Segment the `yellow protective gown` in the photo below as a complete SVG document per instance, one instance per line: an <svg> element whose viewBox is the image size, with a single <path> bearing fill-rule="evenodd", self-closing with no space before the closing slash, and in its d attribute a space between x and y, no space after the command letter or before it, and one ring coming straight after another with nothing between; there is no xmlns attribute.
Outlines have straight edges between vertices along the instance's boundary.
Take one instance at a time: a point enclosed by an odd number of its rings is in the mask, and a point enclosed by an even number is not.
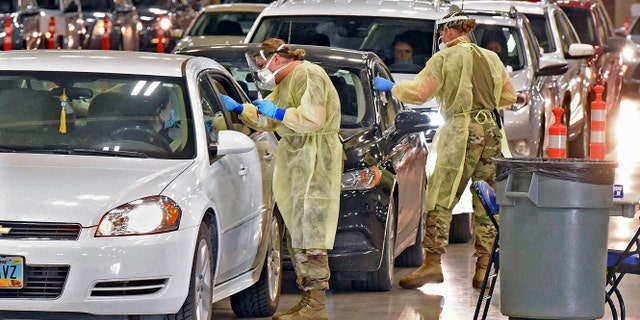
<svg viewBox="0 0 640 320"><path fill-rule="evenodd" d="M473 55L481 55L486 58L492 71L495 90L493 94L496 108L503 108L515 102L515 92L505 68L497 55L492 51L481 48L472 43L462 42L450 48L440 51L431 57L422 71L412 80L401 81L393 87L392 94L401 101L414 104L423 104L434 95L440 107L440 112L446 121L437 133L431 144L428 157L429 162L436 160L433 171L428 172L428 189L425 209L429 211L433 210L436 204L446 208L451 208L461 179L466 151L466 146L469 133L468 129L471 119L470 113L472 109L473 64Z"/></svg>
<svg viewBox="0 0 640 320"><path fill-rule="evenodd" d="M290 234L292 248L309 249L333 249L339 213L341 185L343 150L339 135L341 116L341 108L338 94L326 72L321 67L303 60L274 89L266 98L287 111L282 122L268 118L266 126L257 127L257 108L252 104L245 104L240 119L249 126L262 131L276 131L281 138L277 150L273 187L277 205Z"/></svg>

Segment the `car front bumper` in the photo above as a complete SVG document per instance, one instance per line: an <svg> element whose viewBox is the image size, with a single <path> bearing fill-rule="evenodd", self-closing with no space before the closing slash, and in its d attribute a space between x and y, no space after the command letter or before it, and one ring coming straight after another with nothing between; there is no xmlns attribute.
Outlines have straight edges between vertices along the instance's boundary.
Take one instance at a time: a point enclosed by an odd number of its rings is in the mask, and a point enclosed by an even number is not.
<svg viewBox="0 0 640 320"><path fill-rule="evenodd" d="M0 255L11 256L23 256L25 260L25 287L19 290L9 289L0 289L0 311L60 312L83 313L101 315L169 314L177 312L184 302L188 289L191 271L194 243L199 228L192 227L172 232L154 235L94 238L95 228L83 229L77 241L17 240L6 240L1 242ZM58 296L38 297L38 290L45 291L52 283L35 282L36 277L40 279L46 278L47 272L54 276L61 290Z"/></svg>

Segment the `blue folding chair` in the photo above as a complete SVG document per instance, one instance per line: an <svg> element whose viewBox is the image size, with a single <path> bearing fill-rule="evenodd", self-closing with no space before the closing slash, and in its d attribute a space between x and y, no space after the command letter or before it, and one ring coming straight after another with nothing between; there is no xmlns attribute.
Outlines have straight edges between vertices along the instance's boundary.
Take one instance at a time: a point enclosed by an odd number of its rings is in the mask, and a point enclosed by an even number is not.
<svg viewBox="0 0 640 320"><path fill-rule="evenodd" d="M618 286L622 280L625 274L640 274L640 226L624 250L619 250L609 249L607 259L607 285L605 301L609 306L614 320L625 320L626 316L625 304L622 295L619 290ZM618 301L617 306L614 302L614 298ZM618 307L620 312L620 318L618 318Z"/></svg>
<svg viewBox="0 0 640 320"><path fill-rule="evenodd" d="M495 217L499 212L499 207L496 202L496 194L486 181L477 181L472 184L472 190L475 192L487 213L497 232L492 249L487 268L480 293L477 303L474 315L474 320L477 320L481 309L483 310L481 318L482 320L486 319L490 304L497 280L497 277L499 269L499 247L498 243L499 237L499 228L498 223ZM488 286L488 293L485 295Z"/></svg>

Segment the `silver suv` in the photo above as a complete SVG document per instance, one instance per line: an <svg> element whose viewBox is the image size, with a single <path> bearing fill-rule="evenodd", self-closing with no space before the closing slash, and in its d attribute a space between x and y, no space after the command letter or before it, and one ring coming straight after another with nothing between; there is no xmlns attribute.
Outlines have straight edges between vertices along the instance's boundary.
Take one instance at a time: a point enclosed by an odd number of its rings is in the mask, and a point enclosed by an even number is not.
<svg viewBox="0 0 640 320"><path fill-rule="evenodd" d="M591 57L596 52L591 44L580 43L580 39L571 22L563 10L555 2L547 1L536 2L518 1L509 1L517 10L524 13L529 20L535 35L543 51L542 57L551 57L559 59L566 59L568 63L568 71L554 79L557 83L557 100L553 104L564 108L563 122L567 127L567 157L582 158L588 155L590 138L590 126L588 113L589 109L588 101L591 70L588 66L586 59ZM487 5L496 6L503 3L494 1L473 1L474 5L479 5L483 2ZM547 115L546 121L553 125L554 119Z"/></svg>

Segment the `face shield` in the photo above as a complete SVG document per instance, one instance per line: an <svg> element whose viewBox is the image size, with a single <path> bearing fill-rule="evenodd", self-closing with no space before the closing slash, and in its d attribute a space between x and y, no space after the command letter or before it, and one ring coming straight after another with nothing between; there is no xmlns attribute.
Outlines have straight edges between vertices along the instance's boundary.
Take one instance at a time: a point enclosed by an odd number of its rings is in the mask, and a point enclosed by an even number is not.
<svg viewBox="0 0 640 320"><path fill-rule="evenodd" d="M286 44L282 44L273 52L266 53L262 49L258 53L250 52L245 53L245 57L250 71L252 74L260 94L266 94L272 90L276 86L275 76L278 72L287 66L288 64L285 65L272 72L269 67L274 58L276 53L282 53L287 52L282 50ZM266 62L263 68L258 67L256 60L259 57Z"/></svg>

